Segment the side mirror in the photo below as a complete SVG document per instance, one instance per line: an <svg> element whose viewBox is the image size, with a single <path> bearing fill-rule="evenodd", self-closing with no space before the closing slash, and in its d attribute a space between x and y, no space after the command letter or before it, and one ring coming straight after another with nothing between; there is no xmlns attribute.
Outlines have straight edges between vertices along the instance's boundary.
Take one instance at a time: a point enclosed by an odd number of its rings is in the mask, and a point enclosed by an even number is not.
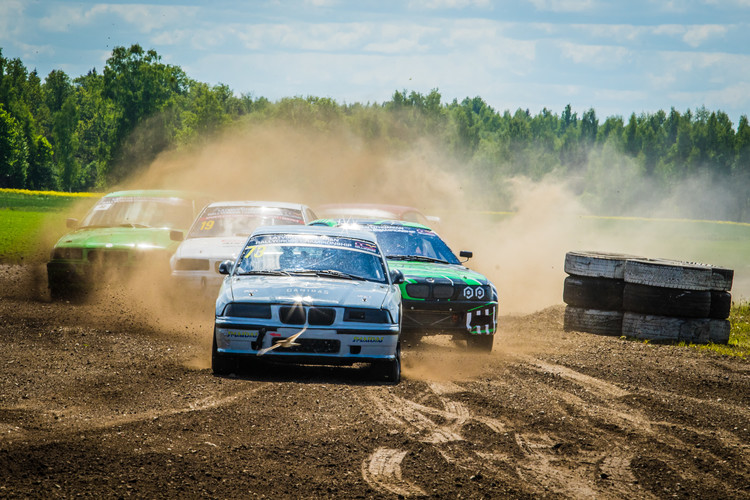
<svg viewBox="0 0 750 500"><path fill-rule="evenodd" d="M170 240L175 241L182 241L184 240L184 236L182 231L176 230L171 230L170 233Z"/></svg>
<svg viewBox="0 0 750 500"><path fill-rule="evenodd" d="M233 265L234 265L234 261L230 260L225 260L220 263L218 270L219 274L225 275L229 275L231 273Z"/></svg>
<svg viewBox="0 0 750 500"><path fill-rule="evenodd" d="M393 269L391 271L390 269L390 274L391 280L393 284L399 285L405 282L405 278L401 270Z"/></svg>
<svg viewBox="0 0 750 500"><path fill-rule="evenodd" d="M473 257L473 252L469 251L460 251L460 257L467 259L467 260Z"/></svg>
<svg viewBox="0 0 750 500"><path fill-rule="evenodd" d="M74 218L67 218L66 221L66 227L71 228L76 228L78 225L78 219Z"/></svg>

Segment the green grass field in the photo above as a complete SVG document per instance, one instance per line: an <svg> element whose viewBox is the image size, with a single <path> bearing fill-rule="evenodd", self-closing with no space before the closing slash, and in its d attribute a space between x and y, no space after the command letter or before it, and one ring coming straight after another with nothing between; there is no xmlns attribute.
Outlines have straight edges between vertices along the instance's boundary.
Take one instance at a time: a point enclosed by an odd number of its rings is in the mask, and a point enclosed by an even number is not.
<svg viewBox="0 0 750 500"><path fill-rule="evenodd" d="M66 232L65 220L69 212L80 203L84 206L90 205L101 195L93 193L78 193L36 192L21 190L0 189L0 250L0 262L13 263L46 259L52 243Z"/></svg>

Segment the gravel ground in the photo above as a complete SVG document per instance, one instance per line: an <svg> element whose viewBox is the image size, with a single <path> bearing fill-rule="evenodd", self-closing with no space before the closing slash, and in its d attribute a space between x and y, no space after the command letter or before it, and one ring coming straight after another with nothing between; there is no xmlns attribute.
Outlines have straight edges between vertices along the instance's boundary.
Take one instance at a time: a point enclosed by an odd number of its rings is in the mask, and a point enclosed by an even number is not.
<svg viewBox="0 0 750 500"><path fill-rule="evenodd" d="M293 367L268 365L247 373L215 378L209 368L212 319L210 307L167 307L142 288L135 295L108 288L85 302L50 302L43 267L0 265L0 332L3 348L0 377L0 497L160 497L385 498L405 497L474 498L750 498L750 362L692 349L562 331L562 304L522 317L503 317L492 354L474 354L440 336L403 350L404 380L395 387L374 382L367 367Z"/></svg>

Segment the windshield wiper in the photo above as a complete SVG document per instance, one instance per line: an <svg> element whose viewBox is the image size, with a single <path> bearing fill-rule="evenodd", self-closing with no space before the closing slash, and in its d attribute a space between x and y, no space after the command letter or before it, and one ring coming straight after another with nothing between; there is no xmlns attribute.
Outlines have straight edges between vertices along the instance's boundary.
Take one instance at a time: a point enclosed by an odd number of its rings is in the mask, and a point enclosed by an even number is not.
<svg viewBox="0 0 750 500"><path fill-rule="evenodd" d="M250 271L236 273L239 275L262 275L283 276L291 276L290 272L278 270L254 270Z"/></svg>
<svg viewBox="0 0 750 500"><path fill-rule="evenodd" d="M419 262L432 262L443 263L448 264L449 262L442 259L433 258L424 256L416 255L387 255L386 257L387 259L396 260L421 261Z"/></svg>
<svg viewBox="0 0 750 500"><path fill-rule="evenodd" d="M319 276L335 278L356 280L367 281L367 279L363 277L356 275L343 272L338 270L330 269L325 269L323 270L314 270L292 271L296 274L313 274Z"/></svg>

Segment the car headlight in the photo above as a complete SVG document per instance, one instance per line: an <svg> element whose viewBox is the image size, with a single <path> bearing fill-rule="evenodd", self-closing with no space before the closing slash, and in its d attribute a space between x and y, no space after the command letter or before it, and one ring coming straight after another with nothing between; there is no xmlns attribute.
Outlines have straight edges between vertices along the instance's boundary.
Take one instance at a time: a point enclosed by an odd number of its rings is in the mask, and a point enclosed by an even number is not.
<svg viewBox="0 0 750 500"><path fill-rule="evenodd" d="M381 309L357 308L346 308L344 312L344 321L360 322L367 323L390 323L391 320L389 311Z"/></svg>
<svg viewBox="0 0 750 500"><path fill-rule="evenodd" d="M78 247L55 247L52 252L51 259L76 260L81 260L83 257L83 249Z"/></svg>
<svg viewBox="0 0 750 500"><path fill-rule="evenodd" d="M271 319L271 308L269 304L236 303L228 303L224 309L223 316L267 319Z"/></svg>

